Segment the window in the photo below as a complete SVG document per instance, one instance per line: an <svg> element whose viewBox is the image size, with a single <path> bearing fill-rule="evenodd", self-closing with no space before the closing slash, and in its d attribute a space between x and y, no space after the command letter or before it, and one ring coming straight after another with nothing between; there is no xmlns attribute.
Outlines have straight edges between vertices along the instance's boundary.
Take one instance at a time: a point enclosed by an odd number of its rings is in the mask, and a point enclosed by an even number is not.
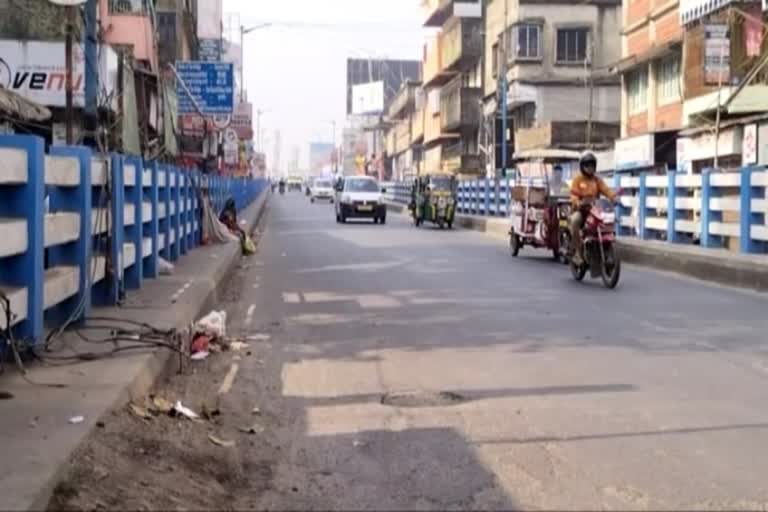
<svg viewBox="0 0 768 512"><path fill-rule="evenodd" d="M492 75L495 79L498 75L499 59L499 43L494 43L492 49Z"/></svg>
<svg viewBox="0 0 768 512"><path fill-rule="evenodd" d="M680 55L672 55L659 60L656 65L657 95L659 104L664 104L676 101L680 99Z"/></svg>
<svg viewBox="0 0 768 512"><path fill-rule="evenodd" d="M628 104L629 114L635 114L647 111L648 71L644 68L632 72L626 75Z"/></svg>
<svg viewBox="0 0 768 512"><path fill-rule="evenodd" d="M541 31L541 26L537 24L523 24L515 27L517 45L513 54L517 59L541 59L541 47L540 43Z"/></svg>
<svg viewBox="0 0 768 512"><path fill-rule="evenodd" d="M556 39L557 46L556 51L556 61L559 63L582 63L588 59L589 32L589 28L569 28L567 29L558 29Z"/></svg>
<svg viewBox="0 0 768 512"><path fill-rule="evenodd" d="M346 180L345 187L345 191L352 192L378 192L378 187L377 182L371 179L356 179L354 178Z"/></svg>

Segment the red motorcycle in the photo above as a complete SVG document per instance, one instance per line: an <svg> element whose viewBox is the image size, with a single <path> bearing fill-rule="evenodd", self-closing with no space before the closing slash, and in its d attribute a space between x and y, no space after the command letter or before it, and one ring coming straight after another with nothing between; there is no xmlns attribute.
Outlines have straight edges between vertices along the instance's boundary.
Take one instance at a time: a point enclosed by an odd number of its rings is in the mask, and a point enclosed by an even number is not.
<svg viewBox="0 0 768 512"><path fill-rule="evenodd" d="M584 264L576 265L571 259L570 264L571 271L575 280L582 281L589 270L591 278L600 277L607 288L613 289L618 285L621 271L621 261L616 246L616 231L615 227L616 219L615 210L612 203L604 198L585 205L582 210L586 216L582 233L582 240L584 260Z"/></svg>

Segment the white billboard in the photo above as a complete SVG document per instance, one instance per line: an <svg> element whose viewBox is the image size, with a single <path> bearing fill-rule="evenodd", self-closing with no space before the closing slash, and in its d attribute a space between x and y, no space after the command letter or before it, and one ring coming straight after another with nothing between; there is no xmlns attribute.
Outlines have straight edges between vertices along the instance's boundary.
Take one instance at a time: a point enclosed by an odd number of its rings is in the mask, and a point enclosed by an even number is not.
<svg viewBox="0 0 768 512"><path fill-rule="evenodd" d="M353 114L359 115L360 114L381 113L384 109L384 81L377 81L353 86L352 91L352 104Z"/></svg>
<svg viewBox="0 0 768 512"><path fill-rule="evenodd" d="M19 94L32 101L45 106L64 107L66 103L65 78L65 42L50 42L7 40L0 40L0 85ZM117 54L111 47L104 45L99 51L99 98L105 98L105 92L113 99L111 107L115 107L118 60ZM73 83L74 89L73 102L76 107L84 107L85 79L84 48L80 45L73 45Z"/></svg>

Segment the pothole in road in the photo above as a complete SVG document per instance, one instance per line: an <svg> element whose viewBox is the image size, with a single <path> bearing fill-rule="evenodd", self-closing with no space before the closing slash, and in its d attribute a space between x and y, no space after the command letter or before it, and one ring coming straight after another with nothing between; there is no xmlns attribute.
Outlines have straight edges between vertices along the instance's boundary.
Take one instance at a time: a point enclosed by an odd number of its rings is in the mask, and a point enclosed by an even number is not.
<svg viewBox="0 0 768 512"><path fill-rule="evenodd" d="M393 392L384 394L381 399L381 404L384 405L398 407L436 407L457 405L466 401L466 398L459 394L453 392L409 391Z"/></svg>

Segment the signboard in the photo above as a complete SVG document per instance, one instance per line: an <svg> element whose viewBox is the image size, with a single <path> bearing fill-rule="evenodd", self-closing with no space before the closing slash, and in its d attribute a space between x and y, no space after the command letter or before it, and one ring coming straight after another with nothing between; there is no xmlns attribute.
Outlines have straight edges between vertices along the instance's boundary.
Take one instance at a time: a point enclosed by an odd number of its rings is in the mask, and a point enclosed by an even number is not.
<svg viewBox="0 0 768 512"><path fill-rule="evenodd" d="M624 169L650 167L655 164L654 138L653 134L647 134L615 141L615 165L617 169Z"/></svg>
<svg viewBox="0 0 768 512"><path fill-rule="evenodd" d="M30 100L45 106L64 107L66 102L65 81L65 42L44 42L34 41L0 40L0 86L13 91ZM116 91L118 60L117 54L109 45L102 45L98 52L100 56L98 63L102 86L113 98L117 97ZM82 45L74 45L73 50L73 80L74 92L73 99L75 107L84 107L85 79L85 66L84 51ZM112 108L116 106L113 101Z"/></svg>
<svg viewBox="0 0 768 512"><path fill-rule="evenodd" d="M234 104L234 72L232 63L228 63L193 61L177 62L176 69L183 84L177 81L178 111L183 114L196 112L195 101L202 113L211 115L216 114L229 114L233 112ZM193 101L189 94L193 97Z"/></svg>
<svg viewBox="0 0 768 512"><path fill-rule="evenodd" d="M199 39L198 54L200 61L213 62L221 60L222 52L222 39Z"/></svg>
<svg viewBox="0 0 768 512"><path fill-rule="evenodd" d="M768 123L764 123L759 126L758 131L757 141L758 149L758 165L768 165Z"/></svg>
<svg viewBox="0 0 768 512"><path fill-rule="evenodd" d="M745 125L743 129L742 146L742 161L743 165L753 165L758 163L758 132L756 124Z"/></svg>
<svg viewBox="0 0 768 512"><path fill-rule="evenodd" d="M728 25L723 23L718 24L708 24L704 25L705 37L704 59L705 75L705 83L717 85L719 83L728 84L730 80L730 41L728 33Z"/></svg>
<svg viewBox="0 0 768 512"><path fill-rule="evenodd" d="M253 108L252 104L245 102L237 104L231 120L231 125L235 130L241 140L251 140L254 136L254 131L252 126L253 122Z"/></svg>
<svg viewBox="0 0 768 512"><path fill-rule="evenodd" d="M363 84L353 86L352 95L352 102L353 114L360 114L379 113L384 111L384 81L379 81Z"/></svg>
<svg viewBox="0 0 768 512"><path fill-rule="evenodd" d="M233 128L229 128L224 131L223 143L224 163L231 166L239 164L239 142L237 134Z"/></svg>
<svg viewBox="0 0 768 512"><path fill-rule="evenodd" d="M681 137L677 139L676 158L676 171L680 173L686 173L690 172L691 168L691 163L688 157L687 152L687 147L689 139Z"/></svg>

